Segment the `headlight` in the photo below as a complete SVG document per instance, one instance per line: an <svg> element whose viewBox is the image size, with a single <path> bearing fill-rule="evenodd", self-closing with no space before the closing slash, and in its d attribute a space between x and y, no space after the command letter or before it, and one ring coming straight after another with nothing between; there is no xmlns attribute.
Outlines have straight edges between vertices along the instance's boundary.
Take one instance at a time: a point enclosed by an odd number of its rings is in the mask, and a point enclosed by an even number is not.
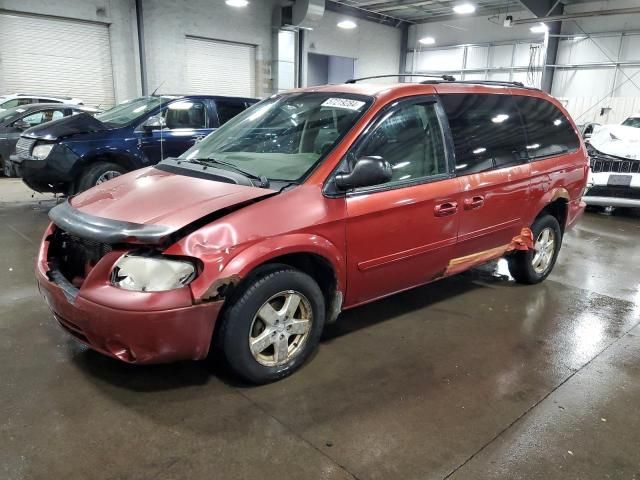
<svg viewBox="0 0 640 480"><path fill-rule="evenodd" d="M167 291L185 286L195 278L195 266L188 261L131 255L125 255L118 260L113 268L112 281L113 285L126 290L149 292Z"/></svg>
<svg viewBox="0 0 640 480"><path fill-rule="evenodd" d="M43 145L38 145L34 147L32 153L32 157L37 159L42 160L46 159L53 148L55 144L41 144Z"/></svg>

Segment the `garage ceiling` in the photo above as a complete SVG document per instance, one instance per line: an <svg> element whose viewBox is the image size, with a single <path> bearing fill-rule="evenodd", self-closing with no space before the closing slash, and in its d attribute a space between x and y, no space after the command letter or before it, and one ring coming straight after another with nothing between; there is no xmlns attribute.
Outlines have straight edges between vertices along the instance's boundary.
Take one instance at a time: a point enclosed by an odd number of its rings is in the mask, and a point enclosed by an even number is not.
<svg viewBox="0 0 640 480"><path fill-rule="evenodd" d="M353 8L379 16L409 23L423 23L451 19L454 15L452 8L458 4L467 2L467 0L331 0L330 3ZM525 10L523 3L519 0L468 0L477 7L473 16L484 16ZM582 3L586 0L563 0L562 3Z"/></svg>

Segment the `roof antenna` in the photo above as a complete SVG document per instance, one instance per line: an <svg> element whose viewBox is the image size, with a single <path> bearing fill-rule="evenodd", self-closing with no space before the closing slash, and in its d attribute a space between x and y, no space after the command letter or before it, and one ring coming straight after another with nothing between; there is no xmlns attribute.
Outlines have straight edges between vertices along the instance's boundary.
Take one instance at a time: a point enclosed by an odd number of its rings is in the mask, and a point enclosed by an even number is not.
<svg viewBox="0 0 640 480"><path fill-rule="evenodd" d="M151 96L155 96L158 90L164 85L165 81L164 79L156 88L152 93Z"/></svg>

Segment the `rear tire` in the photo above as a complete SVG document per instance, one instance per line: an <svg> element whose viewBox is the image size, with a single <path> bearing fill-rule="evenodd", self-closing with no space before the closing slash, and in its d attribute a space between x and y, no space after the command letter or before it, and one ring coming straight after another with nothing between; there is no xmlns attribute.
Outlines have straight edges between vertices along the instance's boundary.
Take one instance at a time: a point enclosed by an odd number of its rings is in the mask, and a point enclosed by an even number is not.
<svg viewBox="0 0 640 480"><path fill-rule="evenodd" d="M529 284L534 284L542 282L552 271L556 261L561 246L562 238L562 232L559 224L556 218L548 214L544 214L536 219L531 227L536 248L531 250L513 252L507 258L510 273L518 283Z"/></svg>
<svg viewBox="0 0 640 480"><path fill-rule="evenodd" d="M81 174L75 184L74 193L79 193L89 189L103 182L121 175L127 172L127 170L116 163L103 161L99 161L89 165Z"/></svg>
<svg viewBox="0 0 640 480"><path fill-rule="evenodd" d="M315 280L305 273L284 265L280 265L250 278L247 284L234 294L230 304L223 313L218 338L218 345L229 368L238 376L251 383L260 384L271 382L289 375L301 367L318 344L325 323L325 307L323 294Z"/></svg>

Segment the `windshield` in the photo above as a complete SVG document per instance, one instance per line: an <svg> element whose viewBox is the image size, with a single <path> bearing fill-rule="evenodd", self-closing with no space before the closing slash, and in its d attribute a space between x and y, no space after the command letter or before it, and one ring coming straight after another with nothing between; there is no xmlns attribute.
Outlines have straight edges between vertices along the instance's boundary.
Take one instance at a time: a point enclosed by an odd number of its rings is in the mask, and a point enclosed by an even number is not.
<svg viewBox="0 0 640 480"><path fill-rule="evenodd" d="M153 109L161 105L163 99L160 97L142 97L137 99L127 100L101 114L94 116L108 126L118 127L126 125Z"/></svg>
<svg viewBox="0 0 640 480"><path fill-rule="evenodd" d="M622 124L622 125L636 128L640 128L640 117L628 117Z"/></svg>
<svg viewBox="0 0 640 480"><path fill-rule="evenodd" d="M352 127L372 103L372 97L347 94L314 92L289 94L271 98L257 104L224 125L215 132L183 154L180 158L186 160L220 162L217 166L223 169L227 167L245 172L249 175L278 181L295 182L300 181L321 159L325 157Z"/></svg>

